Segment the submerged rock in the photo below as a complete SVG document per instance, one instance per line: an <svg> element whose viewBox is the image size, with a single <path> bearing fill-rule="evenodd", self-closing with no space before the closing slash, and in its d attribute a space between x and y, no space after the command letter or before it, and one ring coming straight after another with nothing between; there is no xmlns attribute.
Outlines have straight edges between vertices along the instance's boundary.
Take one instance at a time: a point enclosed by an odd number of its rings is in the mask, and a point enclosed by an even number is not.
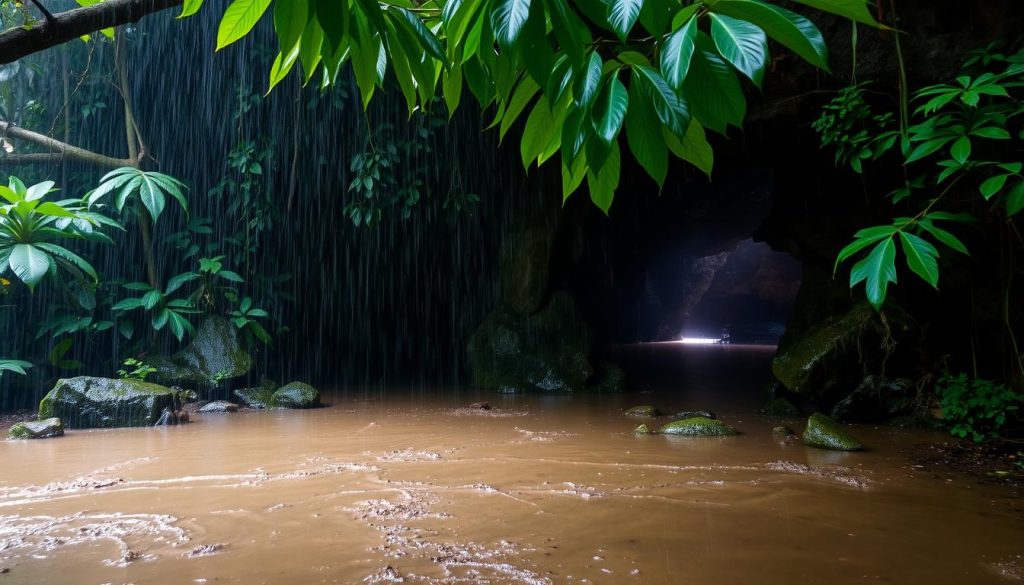
<svg viewBox="0 0 1024 585"><path fill-rule="evenodd" d="M664 434L703 437L728 436L740 434L736 429L718 420L702 417L695 417L686 419L674 421L663 426L659 429L659 433Z"/></svg>
<svg viewBox="0 0 1024 585"><path fill-rule="evenodd" d="M662 414L659 409L652 405L639 405L627 409L624 414L628 416L639 417L656 417Z"/></svg>
<svg viewBox="0 0 1024 585"><path fill-rule="evenodd" d="M830 414L833 419L844 422L879 422L905 414L913 409L916 397L912 383L907 379L889 380L883 376L867 375L854 390L834 406Z"/></svg>
<svg viewBox="0 0 1024 585"><path fill-rule="evenodd" d="M656 433L645 424L641 424L635 428L633 432L636 434L654 434Z"/></svg>
<svg viewBox="0 0 1024 585"><path fill-rule="evenodd" d="M225 400L218 400L206 404L199 409L199 413L228 413L237 412L239 408L239 405Z"/></svg>
<svg viewBox="0 0 1024 585"><path fill-rule="evenodd" d="M707 418L712 420L717 419L717 415L711 411L701 410L697 410L695 411L681 411L676 413L675 416L676 418L685 419L700 417Z"/></svg>
<svg viewBox="0 0 1024 585"><path fill-rule="evenodd" d="M185 382L204 385L214 385L224 380L240 377L248 373L252 367L253 360L250 354L243 348L238 330L230 320L219 316L213 316L208 318L200 324L188 345L172 357L160 356L148 359L146 363L157 369L153 377L166 382Z"/></svg>
<svg viewBox="0 0 1024 585"><path fill-rule="evenodd" d="M161 385L134 380L121 380L92 377L78 377L58 380L55 386L40 402L39 419L57 417L63 420L68 428L103 428L133 426L151 426L159 419L162 411L166 408L174 410L178 401L177 391Z"/></svg>
<svg viewBox="0 0 1024 585"><path fill-rule="evenodd" d="M301 382L291 382L277 390L271 397L270 404L275 407L299 409L318 407L320 403L318 390L308 384Z"/></svg>
<svg viewBox="0 0 1024 585"><path fill-rule="evenodd" d="M277 388L276 382L269 380L264 380L260 387L243 388L234 390L234 395L245 405L250 408L261 409L269 408L272 402L272 398Z"/></svg>
<svg viewBox="0 0 1024 585"><path fill-rule="evenodd" d="M793 430L788 427L784 426L777 426L772 429L772 434L787 437L796 436Z"/></svg>
<svg viewBox="0 0 1024 585"><path fill-rule="evenodd" d="M845 451L855 451L863 449L863 445L857 440L842 430L837 422L820 413L815 413L809 417L803 437L805 444L814 447L825 449Z"/></svg>
<svg viewBox="0 0 1024 585"><path fill-rule="evenodd" d="M476 402L469 405L468 408L472 409L489 410L492 408L488 402L485 401L481 402Z"/></svg>
<svg viewBox="0 0 1024 585"><path fill-rule="evenodd" d="M25 421L14 424L9 430L8 439L40 439L60 436L64 435L64 426L60 418L53 417L42 420L32 421Z"/></svg>

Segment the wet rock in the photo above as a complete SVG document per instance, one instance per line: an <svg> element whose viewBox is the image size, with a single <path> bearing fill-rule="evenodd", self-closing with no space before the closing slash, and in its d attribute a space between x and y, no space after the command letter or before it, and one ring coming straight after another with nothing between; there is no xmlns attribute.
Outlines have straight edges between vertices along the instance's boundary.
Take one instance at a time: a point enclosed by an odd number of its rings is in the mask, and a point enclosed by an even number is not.
<svg viewBox="0 0 1024 585"><path fill-rule="evenodd" d="M662 414L660 410L654 406L650 405L639 405L627 409L624 414L628 416L639 417L656 417Z"/></svg>
<svg viewBox="0 0 1024 585"><path fill-rule="evenodd" d="M772 429L772 434L774 435L786 437L795 436L794 431L788 427L784 426L777 426Z"/></svg>
<svg viewBox="0 0 1024 585"><path fill-rule="evenodd" d="M261 409L270 408L273 395L277 389L276 382L269 380L264 380L260 387L243 388L234 390L234 395L245 405L250 408Z"/></svg>
<svg viewBox="0 0 1024 585"><path fill-rule="evenodd" d="M795 404L786 398L779 397L771 399L761 407L760 412L769 416L786 417L798 417L803 415L802 410Z"/></svg>
<svg viewBox="0 0 1024 585"><path fill-rule="evenodd" d="M487 402L477 402L469 405L468 408L472 409L489 410L493 407Z"/></svg>
<svg viewBox="0 0 1024 585"><path fill-rule="evenodd" d="M133 426L150 426L156 423L165 407L173 411L179 401L176 390L161 385L135 380L121 380L92 377L78 377L58 380L55 386L40 402L39 419L57 417L64 421L67 428L103 428Z"/></svg>
<svg viewBox="0 0 1024 585"><path fill-rule="evenodd" d="M239 408L239 405L228 401L218 400L206 404L199 409L199 413L228 413L237 412Z"/></svg>
<svg viewBox="0 0 1024 585"><path fill-rule="evenodd" d="M591 340L590 332L578 314L573 299L568 293L558 292L539 311L529 315L521 315L506 307L498 308L487 317L470 339L468 350L470 375L473 385L479 388L508 393L536 391L545 392L565 392L588 389L595 372L588 358Z"/></svg>
<svg viewBox="0 0 1024 585"><path fill-rule="evenodd" d="M64 426L62 422L59 418L54 417L35 421L25 421L17 423L9 429L8 439L40 439L60 436L64 435Z"/></svg>
<svg viewBox="0 0 1024 585"><path fill-rule="evenodd" d="M883 376L867 375L853 391L834 406L830 414L833 419L844 422L879 422L899 416L912 410L915 404L916 393L911 382L905 379L889 380Z"/></svg>
<svg viewBox="0 0 1024 585"><path fill-rule="evenodd" d="M291 382L277 390L271 397L270 403L272 407L299 409L318 407L320 403L320 394L316 389L308 384L301 382Z"/></svg>
<svg viewBox="0 0 1024 585"><path fill-rule="evenodd" d="M814 447L825 449L845 451L855 451L863 449L863 445L840 428L839 424L821 413L815 413L809 417L803 437L805 444Z"/></svg>
<svg viewBox="0 0 1024 585"><path fill-rule="evenodd" d="M663 426L659 429L659 433L663 434L702 437L729 436L739 434L736 429L718 420L701 417L695 417L686 419L674 421Z"/></svg>
<svg viewBox="0 0 1024 585"><path fill-rule="evenodd" d="M683 411L677 412L674 416L680 419L687 419L691 418L700 417L707 418L712 420L717 419L717 415L711 411L701 410L694 411Z"/></svg>
<svg viewBox="0 0 1024 585"><path fill-rule="evenodd" d="M624 392L627 388L627 379L625 371L617 364L610 362L601 362L598 367L598 371L597 382L593 384L593 390L604 393L619 393Z"/></svg>
<svg viewBox="0 0 1024 585"><path fill-rule="evenodd" d="M884 314L878 313L867 302L861 302L845 312L809 328L801 335L784 338L772 363L772 369L775 376L786 388L817 404L830 406L845 396L863 377L865 372L881 371L886 363L892 361L894 348L914 345L900 343L912 334L914 327L911 317L896 305L887 305Z"/></svg>
<svg viewBox="0 0 1024 585"><path fill-rule="evenodd" d="M181 410L176 411L166 406L162 411L157 421L153 426L169 426L181 424L186 424L192 421L190 415L187 411Z"/></svg>
<svg viewBox="0 0 1024 585"><path fill-rule="evenodd" d="M542 221L535 221L524 228L509 235L505 243L500 265L500 290L502 301L517 313L525 315L536 312L543 304L548 292L550 273L549 267L554 235L553 231Z"/></svg>
<svg viewBox="0 0 1024 585"><path fill-rule="evenodd" d="M230 320L219 316L213 316L208 318L200 324L188 345L172 357L158 356L146 360L147 364L157 369L153 376L160 381L169 382L183 382L204 385L214 385L224 380L240 377L248 373L253 365L252 357L242 346L238 330Z"/></svg>
<svg viewBox="0 0 1024 585"><path fill-rule="evenodd" d="M636 434L655 434L655 432L645 424L641 424L635 428L633 432Z"/></svg>

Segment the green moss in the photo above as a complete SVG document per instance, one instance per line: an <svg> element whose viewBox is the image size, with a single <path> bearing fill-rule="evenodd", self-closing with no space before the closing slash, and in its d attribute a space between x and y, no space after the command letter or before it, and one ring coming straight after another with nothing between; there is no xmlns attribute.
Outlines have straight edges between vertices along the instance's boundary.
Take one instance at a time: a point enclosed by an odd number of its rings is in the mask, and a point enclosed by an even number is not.
<svg viewBox="0 0 1024 585"><path fill-rule="evenodd" d="M662 415L661 411L652 405L639 405L630 408L625 411L625 415L637 417L656 417Z"/></svg>
<svg viewBox="0 0 1024 585"><path fill-rule="evenodd" d="M308 384L300 382L292 382L277 390L271 397L270 404L275 407L286 408L312 408L318 406L320 403L318 390Z"/></svg>
<svg viewBox="0 0 1024 585"><path fill-rule="evenodd" d="M277 389L277 383L271 380L264 380L260 387L243 388L234 390L234 394L242 403L251 408L263 409L271 406L273 395Z"/></svg>
<svg viewBox="0 0 1024 585"><path fill-rule="evenodd" d="M794 343L780 349L772 363L772 369L775 376L787 389L796 392L806 391L805 385L813 381L816 368L822 366L837 350L841 350L845 345L854 344L861 331L875 316L874 310L866 303L861 303L843 315L812 328Z"/></svg>
<svg viewBox="0 0 1024 585"><path fill-rule="evenodd" d="M842 430L836 422L821 413L816 413L810 416L803 437L805 444L814 447L825 449L845 451L855 451L863 449L863 445L854 438Z"/></svg>
<svg viewBox="0 0 1024 585"><path fill-rule="evenodd" d="M55 417L62 419L69 428L145 426L154 424L165 407L174 408L176 391L157 384L133 380L119 380L90 377L78 377L58 380L55 386L40 402L39 419Z"/></svg>
<svg viewBox="0 0 1024 585"><path fill-rule="evenodd" d="M663 434L702 437L727 436L740 434L736 429L718 420L711 419L704 417L695 417L671 422L663 426L659 429L659 433Z"/></svg>
<svg viewBox="0 0 1024 585"><path fill-rule="evenodd" d="M25 421L17 423L9 429L8 439L37 439L61 436L64 434L64 426L62 422L59 418L48 418L48 419L33 421Z"/></svg>

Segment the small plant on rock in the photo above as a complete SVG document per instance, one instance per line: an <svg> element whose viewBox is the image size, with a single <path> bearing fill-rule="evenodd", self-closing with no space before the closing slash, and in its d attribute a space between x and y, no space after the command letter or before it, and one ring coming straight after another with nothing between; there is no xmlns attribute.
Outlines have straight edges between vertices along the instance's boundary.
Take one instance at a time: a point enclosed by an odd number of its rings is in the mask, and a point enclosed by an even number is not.
<svg viewBox="0 0 1024 585"><path fill-rule="evenodd" d="M148 365L141 361L134 358L127 358L122 362L125 367L124 369L119 369L117 373L121 379L144 381L146 377L156 371L156 368Z"/></svg>

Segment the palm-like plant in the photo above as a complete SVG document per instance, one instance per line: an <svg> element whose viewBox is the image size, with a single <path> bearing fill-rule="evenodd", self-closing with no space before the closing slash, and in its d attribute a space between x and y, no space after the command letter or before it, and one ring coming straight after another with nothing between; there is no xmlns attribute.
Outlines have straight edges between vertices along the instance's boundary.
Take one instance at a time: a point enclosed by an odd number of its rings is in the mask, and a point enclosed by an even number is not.
<svg viewBox="0 0 1024 585"><path fill-rule="evenodd" d="M10 269L16 277L33 290L47 274L55 275L59 267L77 278L97 280L95 269L84 259L55 242L64 239L84 239L111 242L110 238L95 228L104 225L118 226L112 220L82 207L78 201L44 201L45 196L54 191L54 182L44 182L27 187L17 177L11 177L8 186L0 186L0 197L7 203L0 206L0 275Z"/></svg>

